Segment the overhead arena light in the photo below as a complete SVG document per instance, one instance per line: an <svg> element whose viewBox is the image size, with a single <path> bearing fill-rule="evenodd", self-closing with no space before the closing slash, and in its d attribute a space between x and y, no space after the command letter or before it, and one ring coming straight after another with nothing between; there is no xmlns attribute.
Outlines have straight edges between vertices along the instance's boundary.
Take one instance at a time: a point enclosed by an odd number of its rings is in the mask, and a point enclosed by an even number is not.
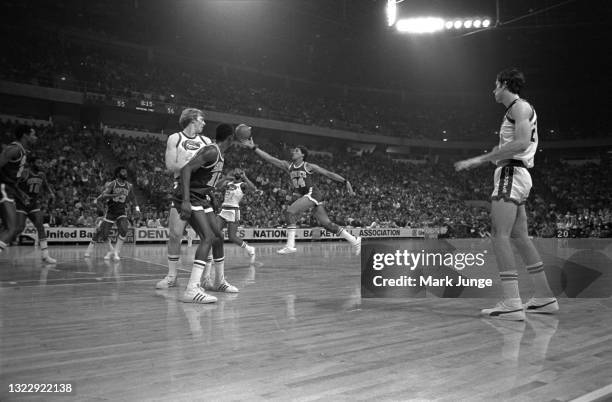
<svg viewBox="0 0 612 402"><path fill-rule="evenodd" d="M387 16L389 26L395 25L396 29L401 33L418 34L432 33L450 29L461 30L467 30L487 28L492 24L490 18L474 17L462 17L449 19L440 17L434 17L430 16L426 17L403 18L395 21L397 10L397 0L388 0L387 6L388 12ZM393 8L393 13L388 11Z"/></svg>
<svg viewBox="0 0 612 402"><path fill-rule="evenodd" d="M387 22L388 26L390 27L394 25L396 21L397 17L397 5L396 0L387 0L386 10Z"/></svg>
<svg viewBox="0 0 612 402"><path fill-rule="evenodd" d="M445 22L445 27L448 29L452 28L459 29L474 29L485 28L489 27L491 23L490 19L486 18L485 19L481 18L456 18L454 19L447 19Z"/></svg>
<svg viewBox="0 0 612 402"><path fill-rule="evenodd" d="M431 33L443 30L445 26L445 22L442 18L432 17L421 17L419 18L414 18L402 19L396 22L396 27L399 32L408 33L417 33L415 34Z"/></svg>

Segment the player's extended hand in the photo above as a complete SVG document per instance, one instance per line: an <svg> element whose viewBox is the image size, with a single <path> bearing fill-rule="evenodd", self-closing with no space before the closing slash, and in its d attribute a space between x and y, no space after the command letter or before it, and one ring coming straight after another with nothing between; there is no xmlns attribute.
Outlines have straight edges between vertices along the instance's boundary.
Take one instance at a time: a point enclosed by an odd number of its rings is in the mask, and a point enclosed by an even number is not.
<svg viewBox="0 0 612 402"><path fill-rule="evenodd" d="M470 169L480 165L481 164L485 162L479 157L475 157L469 159L463 160L455 163L454 166L456 171L460 171Z"/></svg>
<svg viewBox="0 0 612 402"><path fill-rule="evenodd" d="M346 185L348 194L352 196L356 194L353 189L349 181L346 181Z"/></svg>
<svg viewBox="0 0 612 402"><path fill-rule="evenodd" d="M191 209L191 203L187 200L186 200L181 203L180 218L183 220L188 220L190 217L192 212Z"/></svg>

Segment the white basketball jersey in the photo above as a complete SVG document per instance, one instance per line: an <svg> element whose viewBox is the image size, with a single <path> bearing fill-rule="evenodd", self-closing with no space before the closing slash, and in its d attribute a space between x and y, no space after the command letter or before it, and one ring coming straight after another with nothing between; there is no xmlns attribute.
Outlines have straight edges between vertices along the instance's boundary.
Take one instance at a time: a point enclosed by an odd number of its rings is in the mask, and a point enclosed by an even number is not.
<svg viewBox="0 0 612 402"><path fill-rule="evenodd" d="M173 172L175 178L178 178L179 174L181 168L186 165L201 148L212 143L212 142L208 137L201 135L197 135L192 138L187 137L183 132L179 132L172 135L178 135L178 138L176 142L176 154L175 156L176 168Z"/></svg>
<svg viewBox="0 0 612 402"><path fill-rule="evenodd" d="M510 157L509 159L514 159L523 161L528 168L534 167L534 157L537 150L538 143L537 122L537 116L534 108L530 105L532 113L529 119L531 135L530 139L530 143L527 149ZM515 136L515 120L509 117L508 113L512 106L519 100L525 102L527 102L521 99L515 99L506 110L499 133L499 147L514 140Z"/></svg>
<svg viewBox="0 0 612 402"><path fill-rule="evenodd" d="M233 207L239 207L239 204L244 195L241 185L242 185L242 182L234 183L235 182L230 182L226 185L226 189L224 199L222 206Z"/></svg>

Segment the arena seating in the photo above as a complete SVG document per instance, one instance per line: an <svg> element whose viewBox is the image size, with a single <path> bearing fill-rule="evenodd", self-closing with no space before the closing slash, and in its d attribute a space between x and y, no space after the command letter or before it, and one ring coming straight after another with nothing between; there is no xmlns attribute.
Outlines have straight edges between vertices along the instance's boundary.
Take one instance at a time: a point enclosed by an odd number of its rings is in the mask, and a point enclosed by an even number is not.
<svg viewBox="0 0 612 402"><path fill-rule="evenodd" d="M378 226L401 227L447 227L452 237L485 237L491 228L487 210L482 207L465 205L468 200L488 200L492 187L492 165L457 174L449 162L430 163L414 165L395 162L385 156L374 154L355 155L335 152L334 157L312 156L311 161L349 178L357 195L347 196L343 185L322 177L316 179L323 193L330 217L341 225L359 227ZM167 197L172 181L164 166L164 142L156 139L134 138L110 134L73 125L62 127L39 127L40 139L33 153L44 159L49 181L56 193L55 200L45 198L43 208L48 224L59 226L91 226L99 208L91 202L102 190L103 184L112 177L112 169L119 164L126 166L138 192L143 212L139 218L131 217L135 226L159 226L167 223ZM530 234L547 237L557 235L557 230L567 230L570 236L608 237L612 235L612 212L608 201L612 186L612 181L598 165L575 165L541 162L533 171L535 185L527 206L530 216ZM226 156L226 168L241 167L264 194L247 193L243 201L243 222L245 226L276 227L283 224L283 212L292 201L288 177L280 170L238 147L231 147ZM261 142L262 149L282 159L289 159L289 145ZM4 123L1 127L1 143L9 143L14 124ZM303 217L298 224L305 226L316 225L309 218Z"/></svg>

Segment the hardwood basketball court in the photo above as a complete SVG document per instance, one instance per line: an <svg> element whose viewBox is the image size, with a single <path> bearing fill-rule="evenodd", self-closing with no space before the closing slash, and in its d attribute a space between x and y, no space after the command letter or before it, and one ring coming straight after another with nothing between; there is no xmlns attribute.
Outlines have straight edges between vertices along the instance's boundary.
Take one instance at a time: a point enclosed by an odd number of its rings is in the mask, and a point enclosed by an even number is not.
<svg viewBox="0 0 612 402"><path fill-rule="evenodd" d="M82 257L86 246L51 246L50 251L59 264L44 267L39 260L39 251L31 247L13 247L0 257L1 343L1 400L170 400L174 401L263 400L440 400L444 401L489 400L539 401L604 400L610 397L612 378L612 302L608 299L560 299L561 312L555 316L530 315L525 323L479 319L478 310L495 302L494 294L491 299L442 299L434 297L406 299L361 299L359 262L345 242L298 243L297 255L276 256L280 244L256 244L259 261L251 266L244 250L229 244L226 248L226 277L242 291L237 295L216 294L220 300L215 305L196 305L179 302L195 247L182 253L188 255L178 288L155 290L153 285L166 274L166 245L125 246L120 263L104 262L102 246L89 264ZM598 257L598 263L612 261L612 247L609 241L544 239L537 241L545 262L570 260L580 252L581 264ZM73 393L9 393L9 384L72 384ZM612 263L601 281L611 287ZM526 297L528 290L525 274L520 281ZM497 268L487 266L493 276Z"/></svg>

